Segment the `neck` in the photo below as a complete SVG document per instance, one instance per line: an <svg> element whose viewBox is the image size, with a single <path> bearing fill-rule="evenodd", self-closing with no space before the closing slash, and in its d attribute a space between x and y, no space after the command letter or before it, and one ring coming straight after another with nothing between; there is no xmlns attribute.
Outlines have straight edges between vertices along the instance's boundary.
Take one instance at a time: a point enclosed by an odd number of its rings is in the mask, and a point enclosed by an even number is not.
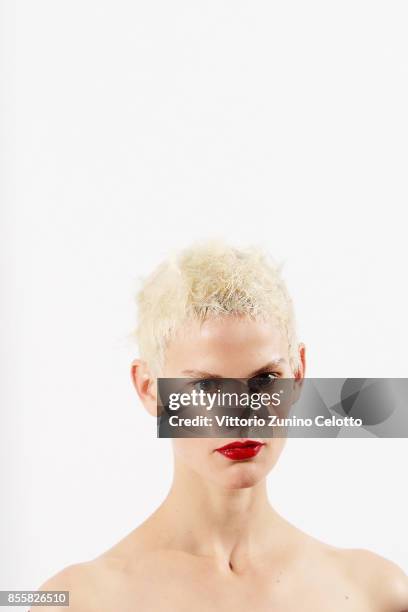
<svg viewBox="0 0 408 612"><path fill-rule="evenodd" d="M265 479L252 487L237 489L225 489L214 483L204 479L184 464L176 461L174 478L169 494L159 510L160 516L165 519L178 546L191 553L215 558L220 565L232 568L249 562L251 558L261 555L270 545L270 537L284 521L273 509L268 500Z"/></svg>

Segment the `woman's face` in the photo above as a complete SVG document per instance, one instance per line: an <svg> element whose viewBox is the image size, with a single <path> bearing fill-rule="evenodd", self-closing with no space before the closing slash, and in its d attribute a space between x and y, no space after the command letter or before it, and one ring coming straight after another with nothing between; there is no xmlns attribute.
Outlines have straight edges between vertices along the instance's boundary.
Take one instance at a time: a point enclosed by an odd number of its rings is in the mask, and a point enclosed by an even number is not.
<svg viewBox="0 0 408 612"><path fill-rule="evenodd" d="M168 345L162 376L168 378L210 378L214 376L225 378L249 378L261 372L284 378L292 378L294 374L289 363L289 350L287 337L276 323L256 321L246 318L225 316L211 318L200 324L197 320L183 328ZM282 451L285 442L284 438L255 438L263 444L253 457L238 460L216 450L234 441L234 438L174 438L173 443L176 462L181 462L184 468L191 469L203 478L228 489L248 488L255 485L266 476L276 463ZM304 349L302 345L299 350L302 365L300 376L303 376L304 362Z"/></svg>

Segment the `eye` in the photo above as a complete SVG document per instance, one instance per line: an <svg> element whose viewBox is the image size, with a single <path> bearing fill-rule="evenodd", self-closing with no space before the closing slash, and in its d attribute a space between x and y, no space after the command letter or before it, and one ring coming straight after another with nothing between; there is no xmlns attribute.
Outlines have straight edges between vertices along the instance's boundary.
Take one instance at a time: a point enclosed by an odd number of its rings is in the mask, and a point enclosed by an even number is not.
<svg viewBox="0 0 408 612"><path fill-rule="evenodd" d="M192 388L197 391L202 391L206 393L215 393L220 390L221 385L219 380L215 379L201 379L192 383Z"/></svg>
<svg viewBox="0 0 408 612"><path fill-rule="evenodd" d="M273 372L266 372L257 375L253 377L248 380L248 388L250 392L262 392L266 393L270 391L273 387L276 379L279 378L279 373Z"/></svg>

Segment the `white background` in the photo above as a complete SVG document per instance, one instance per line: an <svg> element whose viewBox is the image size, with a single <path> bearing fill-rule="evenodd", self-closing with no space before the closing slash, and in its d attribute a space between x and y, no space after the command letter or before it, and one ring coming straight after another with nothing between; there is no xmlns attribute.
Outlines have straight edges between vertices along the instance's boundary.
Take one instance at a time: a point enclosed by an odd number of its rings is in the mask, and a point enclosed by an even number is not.
<svg viewBox="0 0 408 612"><path fill-rule="evenodd" d="M145 519L163 499L171 480L170 444L155 438L155 423L142 410L130 381L130 363L138 351L126 338L135 326L134 296L139 280L172 249L208 236L222 236L237 244L260 244L285 265L284 274L297 307L300 337L308 344L308 376L407 377L406 237L408 109L407 2L252 2L248 1L166 2L21 0L2 4L2 128L5 178L1 250L2 257L1 456L0 588L32 589L66 565L97 556ZM407 440L291 440L269 481L270 497L279 512L308 533L335 545L373 550L408 569L406 471L408 455Z"/></svg>

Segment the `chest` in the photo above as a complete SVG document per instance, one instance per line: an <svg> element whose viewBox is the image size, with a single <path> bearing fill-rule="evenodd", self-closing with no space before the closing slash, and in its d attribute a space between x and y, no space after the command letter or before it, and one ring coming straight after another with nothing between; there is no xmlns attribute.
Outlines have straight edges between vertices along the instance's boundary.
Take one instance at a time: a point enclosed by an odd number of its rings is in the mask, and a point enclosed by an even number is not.
<svg viewBox="0 0 408 612"><path fill-rule="evenodd" d="M306 612L374 612L372 605L368 605L362 593L341 582L320 581L318 577L313 580L297 580L283 576L265 576L247 579L232 576L227 579L222 579L203 573L178 578L174 575L166 577L162 575L151 576L149 582L139 586L131 585L121 593L120 607L116 599L115 605L109 606L102 612L115 612L119 609L123 612L204 612L224 612L228 610L235 612Z"/></svg>

